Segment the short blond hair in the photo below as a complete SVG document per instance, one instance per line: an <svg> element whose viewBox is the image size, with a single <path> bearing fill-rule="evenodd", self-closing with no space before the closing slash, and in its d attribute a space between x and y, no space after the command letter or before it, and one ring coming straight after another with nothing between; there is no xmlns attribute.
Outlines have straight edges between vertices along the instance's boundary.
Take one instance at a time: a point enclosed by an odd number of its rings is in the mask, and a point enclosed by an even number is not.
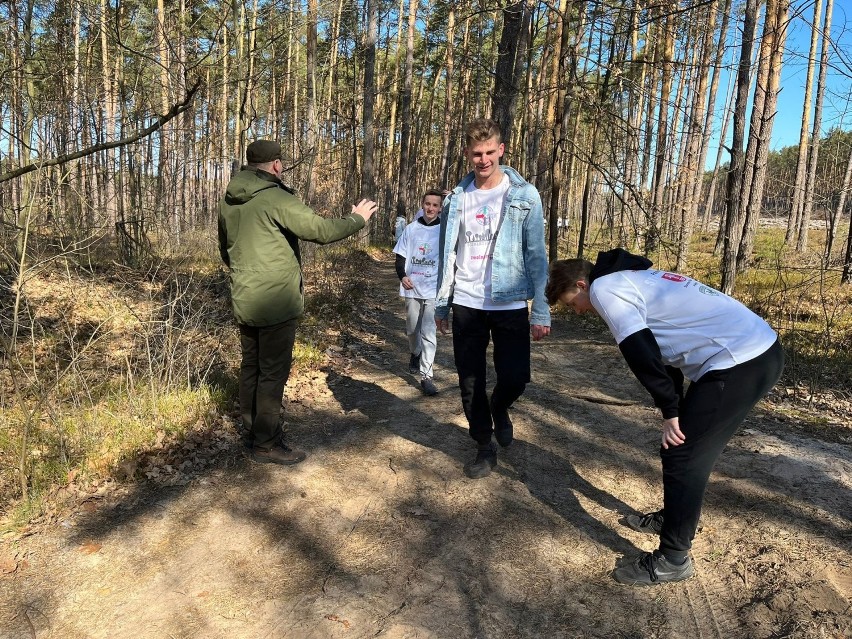
<svg viewBox="0 0 852 639"><path fill-rule="evenodd" d="M473 144L486 141L496 137L498 142L502 142L502 132L497 122L491 119L477 119L472 121L466 126L465 133L465 146L470 148Z"/></svg>

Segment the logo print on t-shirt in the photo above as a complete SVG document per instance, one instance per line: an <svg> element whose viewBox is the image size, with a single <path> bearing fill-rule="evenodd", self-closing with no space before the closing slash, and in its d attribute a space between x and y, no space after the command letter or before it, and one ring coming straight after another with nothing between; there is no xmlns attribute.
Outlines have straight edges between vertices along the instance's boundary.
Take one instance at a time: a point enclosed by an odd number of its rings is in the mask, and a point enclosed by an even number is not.
<svg viewBox="0 0 852 639"><path fill-rule="evenodd" d="M707 295L714 296L718 296L722 294L714 289L704 286L700 286L699 288L699 292Z"/></svg>
<svg viewBox="0 0 852 639"><path fill-rule="evenodd" d="M493 215L489 207L484 206L476 212L475 217L478 224L482 226L488 226Z"/></svg>
<svg viewBox="0 0 852 639"><path fill-rule="evenodd" d="M432 247L431 246L428 242L423 242L418 246L417 250L421 255L425 255L431 252Z"/></svg>
<svg viewBox="0 0 852 639"><path fill-rule="evenodd" d="M662 276L662 278L675 282L684 282L689 279L681 275L666 272Z"/></svg>

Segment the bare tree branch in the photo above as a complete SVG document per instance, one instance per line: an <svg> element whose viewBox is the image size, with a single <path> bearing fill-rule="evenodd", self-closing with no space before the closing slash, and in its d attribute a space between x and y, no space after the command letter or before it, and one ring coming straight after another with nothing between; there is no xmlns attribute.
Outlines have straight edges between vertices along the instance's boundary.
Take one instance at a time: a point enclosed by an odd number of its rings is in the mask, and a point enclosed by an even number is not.
<svg viewBox="0 0 852 639"><path fill-rule="evenodd" d="M94 145L82 150L43 161L38 161L5 173L0 174L0 183L16 178L39 169L61 164L91 155L97 152L127 145L146 137L156 131L169 121L189 108L194 97L201 85L200 77L190 89L183 101L172 106L167 113L160 116L154 124L131 135L116 141Z"/></svg>

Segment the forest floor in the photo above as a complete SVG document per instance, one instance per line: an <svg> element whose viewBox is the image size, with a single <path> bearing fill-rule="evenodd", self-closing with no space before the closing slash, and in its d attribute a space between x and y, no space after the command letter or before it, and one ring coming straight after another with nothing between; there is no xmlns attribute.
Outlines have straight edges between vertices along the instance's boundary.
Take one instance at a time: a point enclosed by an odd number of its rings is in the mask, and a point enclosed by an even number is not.
<svg viewBox="0 0 852 639"><path fill-rule="evenodd" d="M241 452L232 415L217 416L212 427L178 441L165 440L148 469L138 481L106 482L70 500L77 505L46 523L6 537L0 546L0 636L4 638L397 638L710 638L852 637L852 431L845 427L815 432L784 416L780 389L754 411L723 455L712 477L693 551L697 575L688 581L645 589L620 585L609 575L616 564L657 544L618 523L627 514L660 508L659 419L601 322L573 316L555 317L551 336L533 345L533 381L512 411L516 441L500 453L497 471L483 480L469 480L461 470L473 451L458 396L449 337L439 337L437 397L425 397L408 371L403 309L390 259L371 265L370 296L323 370L291 379L284 408L289 442L311 454L304 463L291 468L251 463Z"/></svg>

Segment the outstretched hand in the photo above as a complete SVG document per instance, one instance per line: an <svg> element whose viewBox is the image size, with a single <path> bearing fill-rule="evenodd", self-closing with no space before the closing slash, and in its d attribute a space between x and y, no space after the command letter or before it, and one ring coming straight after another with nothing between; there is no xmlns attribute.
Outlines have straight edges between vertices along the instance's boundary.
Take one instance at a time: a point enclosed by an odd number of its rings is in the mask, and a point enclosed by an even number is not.
<svg viewBox="0 0 852 639"><path fill-rule="evenodd" d="M353 205L351 213L359 215L367 222L376 211L378 206L376 202L366 199L362 199L357 205Z"/></svg>
<svg viewBox="0 0 852 639"><path fill-rule="evenodd" d="M668 449L669 445L674 446L679 446L685 442L685 437L679 427L679 417L668 418L663 420L662 448Z"/></svg>

